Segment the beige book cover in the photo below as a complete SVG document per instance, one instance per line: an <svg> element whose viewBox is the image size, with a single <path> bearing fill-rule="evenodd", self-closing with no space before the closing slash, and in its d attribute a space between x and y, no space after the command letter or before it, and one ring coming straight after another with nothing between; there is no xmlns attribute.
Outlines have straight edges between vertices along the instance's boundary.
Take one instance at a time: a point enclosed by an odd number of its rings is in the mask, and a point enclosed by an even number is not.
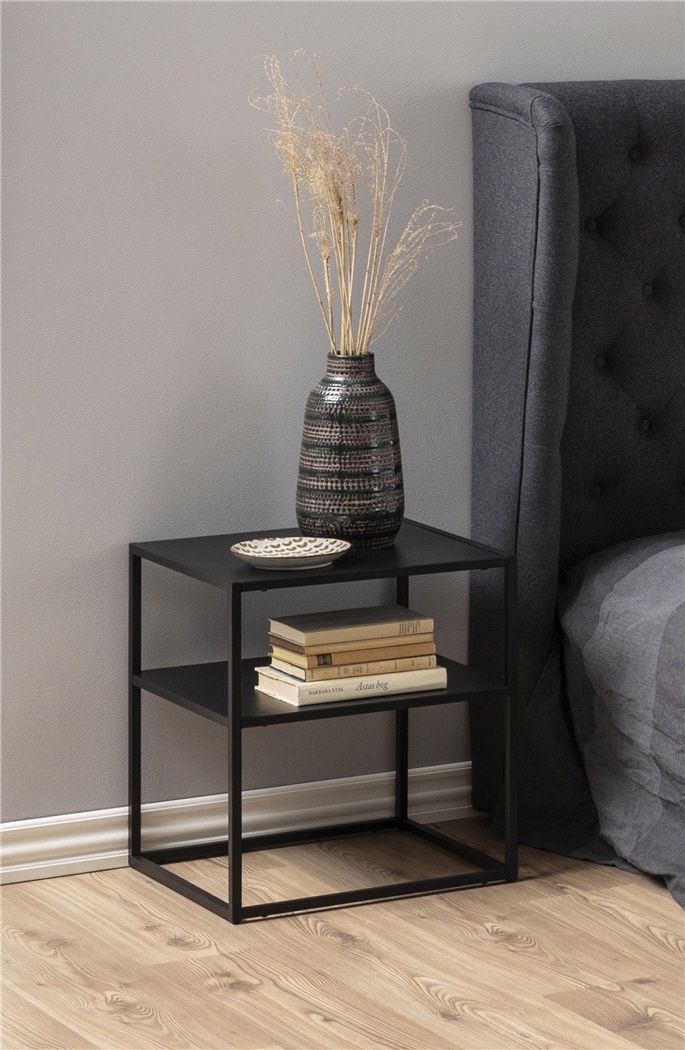
<svg viewBox="0 0 685 1050"><path fill-rule="evenodd" d="M312 654L301 653L272 643L272 655L276 658L304 669L327 668L335 670L335 667L353 663L365 663L434 655L437 651L433 639L415 644L385 646L376 648L368 648L330 653Z"/></svg>
<svg viewBox="0 0 685 1050"><path fill-rule="evenodd" d="M333 679L326 682L301 682L269 665L255 668L258 674L257 690L295 706L410 693L441 690L447 685L447 672L443 666L420 670L381 675Z"/></svg>
<svg viewBox="0 0 685 1050"><path fill-rule="evenodd" d="M306 681L323 681L338 678L383 674L424 669L436 666L437 660L434 654L400 659L392 659L307 669L289 663L276 657L272 657L271 665L279 670L296 678Z"/></svg>
<svg viewBox="0 0 685 1050"><path fill-rule="evenodd" d="M361 641L355 639L338 642L313 645L302 645L269 633L268 639L271 646L297 653L304 656L318 658L310 666L323 666L336 661L328 658L347 653L354 653L353 659L358 659L358 653L371 649L394 649L407 646L427 646L432 647L429 651L435 651L433 631L416 635L373 638L365 638ZM318 657L324 658L319 662ZM411 655L420 655L418 652Z"/></svg>
<svg viewBox="0 0 685 1050"><path fill-rule="evenodd" d="M433 619L399 605L387 605L294 615L270 621L270 632L288 640L304 645L310 645L356 639L417 635L432 632L434 627Z"/></svg>

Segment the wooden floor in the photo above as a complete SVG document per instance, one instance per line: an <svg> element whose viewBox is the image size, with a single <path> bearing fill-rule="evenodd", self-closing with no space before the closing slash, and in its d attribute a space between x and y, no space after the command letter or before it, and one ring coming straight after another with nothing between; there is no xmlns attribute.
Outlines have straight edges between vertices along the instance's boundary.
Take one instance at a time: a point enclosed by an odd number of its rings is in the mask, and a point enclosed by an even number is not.
<svg viewBox="0 0 685 1050"><path fill-rule="evenodd" d="M548 1050L683 1049L685 1041L682 1013L685 970L685 934L683 913L656 880L524 848L522 882L232 926L128 868L16 885L3 889L4 958L3 977L4 1050L32 1048L220 1048L230 1050L293 1048L399 1048L403 1050L544 1048ZM455 860L402 836L388 834L246 855L251 900L308 892L443 872ZM176 866L222 895L227 873L219 860ZM477 821L447 827L480 844L488 835Z"/></svg>

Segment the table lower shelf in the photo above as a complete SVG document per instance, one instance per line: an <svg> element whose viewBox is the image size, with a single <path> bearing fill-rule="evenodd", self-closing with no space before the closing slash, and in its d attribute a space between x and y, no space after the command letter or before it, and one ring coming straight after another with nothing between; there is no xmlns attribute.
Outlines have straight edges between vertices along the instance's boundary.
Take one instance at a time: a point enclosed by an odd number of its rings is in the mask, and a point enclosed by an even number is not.
<svg viewBox="0 0 685 1050"><path fill-rule="evenodd" d="M438 657L438 662L447 668L447 687L440 690L368 697L355 700L339 701L295 707L255 690L256 680L255 667L268 663L268 656L242 660L242 727L249 727L343 716L475 700L484 701L507 697L507 688L492 675L443 657ZM143 670L131 677L134 685L220 724L226 726L228 709L228 669L226 661Z"/></svg>

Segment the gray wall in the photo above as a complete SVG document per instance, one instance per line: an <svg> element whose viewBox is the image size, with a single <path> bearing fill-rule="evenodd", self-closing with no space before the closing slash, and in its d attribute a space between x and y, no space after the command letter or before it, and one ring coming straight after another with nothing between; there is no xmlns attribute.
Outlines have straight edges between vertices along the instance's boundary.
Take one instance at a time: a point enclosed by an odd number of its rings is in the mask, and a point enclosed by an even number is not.
<svg viewBox="0 0 685 1050"><path fill-rule="evenodd" d="M333 3L8 3L4 5L5 412L3 816L12 819L120 805L125 801L126 544L129 540L274 527L294 522L293 495L303 401L324 368L325 341L300 256L286 185L260 131L263 118L246 104L251 90L261 85L259 53L305 47L324 55L331 84L360 82L385 102L412 149L399 211L426 197L454 207L466 224L459 244L432 261L406 296L403 317L377 348L379 371L396 395L401 421L409 515L464 533L469 530L471 209L469 86L478 81L681 76L683 7L678 3ZM246 786L266 785L389 768L389 722L377 715L369 720L250 732L247 739ZM163 798L222 790L223 732L148 698L146 796ZM146 658L150 663L214 658L222 651L222 596L153 568L146 575ZM259 651L267 616L316 602L323 607L384 598L385 589L349 587L249 599L248 648ZM467 757L465 725L456 712L417 713L413 764L423 765ZM457 657L464 648L464 584L444 579L415 586L414 604L437 615L443 649Z"/></svg>

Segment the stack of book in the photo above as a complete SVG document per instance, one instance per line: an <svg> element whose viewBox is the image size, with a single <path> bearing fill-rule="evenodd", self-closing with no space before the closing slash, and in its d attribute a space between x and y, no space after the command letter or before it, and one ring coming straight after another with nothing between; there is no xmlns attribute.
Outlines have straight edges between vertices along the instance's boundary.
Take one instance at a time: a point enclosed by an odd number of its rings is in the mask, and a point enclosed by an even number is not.
<svg viewBox="0 0 685 1050"><path fill-rule="evenodd" d="M289 616L270 621L271 664L257 668L258 678L257 689L295 706L393 694L441 689L446 687L446 669L437 664L434 637L434 620L401 606L385 606Z"/></svg>

